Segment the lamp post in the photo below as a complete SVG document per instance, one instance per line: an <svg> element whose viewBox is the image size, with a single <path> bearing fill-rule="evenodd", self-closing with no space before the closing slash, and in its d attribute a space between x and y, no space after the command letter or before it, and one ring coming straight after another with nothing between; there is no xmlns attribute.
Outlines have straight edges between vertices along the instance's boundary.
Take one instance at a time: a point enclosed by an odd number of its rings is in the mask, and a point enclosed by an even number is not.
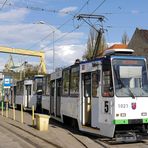
<svg viewBox="0 0 148 148"><path fill-rule="evenodd" d="M54 35L55 31L53 31L53 73L55 69L55 52L54 41L54 37L55 33Z"/></svg>
<svg viewBox="0 0 148 148"><path fill-rule="evenodd" d="M46 23L47 22L42 21L38 21L40 22L37 22L37 24L44 24L48 26L54 30L51 32L52 34L53 48L53 73L55 69L55 47L54 43L55 37L55 28L54 28Z"/></svg>

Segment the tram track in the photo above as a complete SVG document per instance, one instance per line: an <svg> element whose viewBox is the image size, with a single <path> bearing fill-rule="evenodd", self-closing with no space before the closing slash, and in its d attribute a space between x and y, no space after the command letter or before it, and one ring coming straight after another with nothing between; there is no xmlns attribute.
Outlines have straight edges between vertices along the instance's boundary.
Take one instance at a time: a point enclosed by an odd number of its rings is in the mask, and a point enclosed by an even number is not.
<svg viewBox="0 0 148 148"><path fill-rule="evenodd" d="M14 135L18 137L23 141L27 143L33 147L38 148L42 147L43 146L39 144L39 142L37 143L35 142L39 140L41 144L42 143L45 143L49 147L51 146L57 148L61 148L66 147L62 145L62 146L59 145L55 143L52 142L54 141L49 141L49 140L37 135L34 133L32 133L32 132L25 129L18 125L12 123L8 121L6 121L3 123L0 122L0 127L1 127L10 132ZM80 147L90 148L85 144L85 143L72 133L69 130L65 129L63 130L67 130L67 132L71 137L72 135L72 138L79 143L80 143ZM32 138L33 136L33 139L35 138L36 140L32 140L31 136Z"/></svg>
<svg viewBox="0 0 148 148"><path fill-rule="evenodd" d="M97 144L98 144L98 147L107 148L120 148L118 147L123 148L128 148L126 147L134 148L138 148L142 147L143 148L147 148L148 146L148 139L143 140L138 142L117 142L114 140L110 138L99 136L98 138L95 136L91 136L93 135L86 134L85 136L87 137ZM68 133L75 138L77 140L82 143L83 143L77 136L77 134L74 134L71 132ZM89 147L85 144L84 146L86 146L86 148ZM80 131L79 135L81 133Z"/></svg>
<svg viewBox="0 0 148 148"><path fill-rule="evenodd" d="M21 128L21 127L8 123L6 123L13 127L14 128L12 128L8 127L0 123L0 126L13 134L18 137L22 140L26 142L32 146L36 148L39 148L43 146L39 144L39 142L37 144L37 141L41 141L40 142L40 143L44 143L44 145L48 145L49 147L49 145L56 148L62 148L61 146L45 139L34 134ZM16 133L15 128L17 128L17 132ZM23 132L25 132L25 134L20 134ZM19 133L18 131L19 129Z"/></svg>
<svg viewBox="0 0 148 148"><path fill-rule="evenodd" d="M85 144L78 138L74 135L75 134L70 133L69 134L82 144L85 148L90 148ZM98 144L98 146L102 147L103 148L108 148L108 146L107 146L100 141L96 141L91 139L93 141Z"/></svg>
<svg viewBox="0 0 148 148"><path fill-rule="evenodd" d="M28 131L27 131L16 125L10 124L9 122L10 125L16 127L14 128L19 128L17 129L24 131L22 132L26 132L26 133L31 135L47 143L48 144L49 144L57 148L64 148L60 146L49 141L34 134ZM21 135L6 127L0 124L0 126L8 130L17 136L18 136L25 141L33 146L37 148L41 147L34 142L30 140L30 139L25 137ZM80 143L83 147L88 148L90 148L88 146L73 134L70 132L67 133L72 136L76 141Z"/></svg>
<svg viewBox="0 0 148 148"><path fill-rule="evenodd" d="M123 144L117 143L110 143L111 139L102 137L98 137L87 134L83 134L82 132L76 131L71 128L65 126L65 125L56 122L54 123L55 122L51 123L51 127L60 127L70 135L73 139L79 143L80 143L80 147L89 148L90 148L90 142L95 143L97 143L94 145L98 148L119 148L117 147L124 148L128 147L133 148L140 148L138 147L147 148L148 146L148 141L147 139L142 141L143 142L135 143L121 143ZM12 133L33 147L40 148L38 147L42 147L42 144L39 143L43 143L49 147L51 146L52 147L59 148L66 147L63 145L58 144L60 143L53 142L53 141L34 133L31 131L11 122L5 120L5 122L0 122L0 127L1 127ZM41 141L37 143L36 142L36 141ZM33 138L35 140L32 140L32 136ZM21 134L24 133L26 134ZM24 136L25 135L27 136Z"/></svg>
<svg viewBox="0 0 148 148"><path fill-rule="evenodd" d="M92 139L93 141L100 144L105 148L120 148L118 147L123 148L128 148L126 147L135 148L142 148L140 147L144 148L147 148L148 146L148 140L144 140L139 142L117 142L113 140L113 141L108 138L99 138L97 139Z"/></svg>
<svg viewBox="0 0 148 148"><path fill-rule="evenodd" d="M32 146L35 147L39 148L38 147L40 146L38 145L30 140L31 139L26 138L23 136L19 134L8 128L1 124L0 123L0 127L1 127L10 132L14 135L18 137L22 140L26 142Z"/></svg>
<svg viewBox="0 0 148 148"><path fill-rule="evenodd" d="M100 148L108 148L108 146L101 141L95 141L92 137L91 139L90 134L88 137L88 134L78 131L80 130L75 130L69 126L64 124L62 124L56 121L57 120L52 120L51 124L53 124L55 126L63 128L66 132L67 130L67 133L71 136L84 147L86 148L90 148L90 145L87 145L86 140L87 139L88 141L88 138L91 143L92 141L97 144L95 145ZM84 139L80 137L85 137Z"/></svg>
<svg viewBox="0 0 148 148"><path fill-rule="evenodd" d="M57 148L63 148L60 146L50 142L47 140L43 138L39 137L36 135L30 132L23 129L18 126L12 124L10 125L14 126L19 129L24 131L25 132L26 132L33 136L42 140L47 143L52 145ZM70 135L78 142L84 147L87 148L89 148L87 145L78 138L73 134L72 133L68 131L69 136Z"/></svg>
<svg viewBox="0 0 148 148"><path fill-rule="evenodd" d="M147 148L148 146L148 140L144 140L139 142L130 142L132 143L128 142L130 143L126 142L128 143L124 142L126 143L122 142L116 142L113 140L109 138L105 138L100 136L99 138L96 138L96 136L89 135L85 134L87 135L83 134L90 139L95 143L97 144L99 148L120 148L118 147L123 148L128 148L126 147L134 148L138 148L142 147L143 148ZM77 134L73 134L73 132L68 131L69 135L70 135L82 144L85 148L89 148L90 147L86 145L77 135ZM81 136L81 134L84 135L80 132L77 133L80 134Z"/></svg>

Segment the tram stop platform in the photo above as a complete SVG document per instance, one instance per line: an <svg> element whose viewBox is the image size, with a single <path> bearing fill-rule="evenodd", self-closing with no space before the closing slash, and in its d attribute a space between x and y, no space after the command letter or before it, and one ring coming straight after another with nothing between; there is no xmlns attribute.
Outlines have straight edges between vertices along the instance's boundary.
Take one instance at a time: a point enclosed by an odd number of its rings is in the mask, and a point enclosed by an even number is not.
<svg viewBox="0 0 148 148"><path fill-rule="evenodd" d="M15 120L13 120L13 109L9 108L8 117L6 117L6 113L5 109L2 117L2 112L0 109L0 129L3 128L14 135L15 134L19 139L23 137L23 141L28 141L36 147L40 147L55 148L55 147L60 148L76 148L74 147L83 148L85 144L88 148L96 147L98 148L102 147L100 146L91 139L86 136L76 132L72 132L68 129L63 124L56 121L50 118L49 116L45 115L40 115L36 114L35 116L40 120L39 123L46 122L42 124L46 124L49 120L48 129L48 131L47 129L47 125L44 130L40 127L38 127L40 130L37 129L37 125L38 126L41 126L36 124L37 120L34 120L34 124L35 126L33 126L32 121L32 117L31 112L23 112L23 123L21 123L21 111L17 110L15 110ZM7 147L13 147L11 144L5 143L1 140L0 147L4 147L4 143L10 145ZM5 133L0 132L0 137L4 135ZM13 137L11 141L11 142L15 141L18 142ZM42 117L46 117L43 120ZM26 148L24 144L23 148ZM6 134L7 136L11 134ZM43 131L46 129L47 131ZM26 146L26 147L31 148L27 146Z"/></svg>

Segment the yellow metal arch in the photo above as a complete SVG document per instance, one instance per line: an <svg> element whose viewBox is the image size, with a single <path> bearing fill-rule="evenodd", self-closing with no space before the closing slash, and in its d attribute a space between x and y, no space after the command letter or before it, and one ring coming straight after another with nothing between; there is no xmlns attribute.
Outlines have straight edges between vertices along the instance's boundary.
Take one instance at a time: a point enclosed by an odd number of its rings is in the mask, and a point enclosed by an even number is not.
<svg viewBox="0 0 148 148"><path fill-rule="evenodd" d="M40 58L40 62L41 72L45 74L46 72L45 59L45 55L43 51L36 51L24 49L11 48L2 46L0 46L0 52L5 53L17 54L22 55L32 56L39 57Z"/></svg>

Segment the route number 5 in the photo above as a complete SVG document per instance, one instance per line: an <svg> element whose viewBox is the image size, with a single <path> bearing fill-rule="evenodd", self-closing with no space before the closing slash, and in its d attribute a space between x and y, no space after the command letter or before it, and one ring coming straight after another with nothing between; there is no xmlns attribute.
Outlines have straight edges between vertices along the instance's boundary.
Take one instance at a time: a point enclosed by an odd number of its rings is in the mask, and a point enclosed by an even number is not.
<svg viewBox="0 0 148 148"><path fill-rule="evenodd" d="M109 103L110 102L106 101L104 103L104 109L105 113L108 113L109 111Z"/></svg>

